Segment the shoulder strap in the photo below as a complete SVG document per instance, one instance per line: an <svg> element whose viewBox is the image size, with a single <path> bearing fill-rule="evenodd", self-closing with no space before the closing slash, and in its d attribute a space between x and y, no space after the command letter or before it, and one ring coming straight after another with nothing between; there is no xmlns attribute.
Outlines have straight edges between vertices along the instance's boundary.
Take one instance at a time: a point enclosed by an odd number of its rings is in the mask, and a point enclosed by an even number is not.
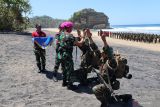
<svg viewBox="0 0 160 107"><path fill-rule="evenodd" d="M77 60L77 45L76 48L76 52L75 63Z"/></svg>

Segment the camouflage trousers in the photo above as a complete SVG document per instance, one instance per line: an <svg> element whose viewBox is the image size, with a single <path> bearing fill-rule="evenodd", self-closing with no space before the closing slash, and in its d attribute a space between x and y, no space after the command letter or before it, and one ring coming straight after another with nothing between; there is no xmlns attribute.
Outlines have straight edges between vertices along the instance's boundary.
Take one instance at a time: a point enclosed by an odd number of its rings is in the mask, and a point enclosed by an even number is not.
<svg viewBox="0 0 160 107"><path fill-rule="evenodd" d="M37 68L38 66L39 70L41 70L45 69L46 61L45 54L46 56L46 52L43 48L43 51L42 49L40 50L36 50L35 48L34 52L36 57Z"/></svg>
<svg viewBox="0 0 160 107"><path fill-rule="evenodd" d="M87 78L88 72L87 74L86 69L82 68L80 68L74 71L74 76L76 77L77 81L79 81L81 84L86 85L87 83Z"/></svg>
<svg viewBox="0 0 160 107"><path fill-rule="evenodd" d="M58 54L56 52L55 62L54 71L57 72L61 63L61 61L62 60L58 59Z"/></svg>
<svg viewBox="0 0 160 107"><path fill-rule="evenodd" d="M108 89L103 85L105 84L100 84L98 85L97 85L92 88L93 92L98 100L103 104L108 104L108 102L110 98L111 94L109 90L110 89Z"/></svg>
<svg viewBox="0 0 160 107"><path fill-rule="evenodd" d="M74 64L72 58L68 58L65 60L60 59L57 61L60 61L62 69L63 78L63 82L68 82L68 84L71 84L77 80L75 80L76 78L74 75Z"/></svg>

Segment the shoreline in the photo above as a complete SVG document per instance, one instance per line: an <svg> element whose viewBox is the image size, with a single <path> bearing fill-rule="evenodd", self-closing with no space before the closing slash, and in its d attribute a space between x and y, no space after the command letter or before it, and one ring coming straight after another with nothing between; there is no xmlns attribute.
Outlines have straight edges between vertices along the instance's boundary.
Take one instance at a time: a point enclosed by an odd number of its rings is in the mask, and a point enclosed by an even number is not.
<svg viewBox="0 0 160 107"><path fill-rule="evenodd" d="M113 45L111 44L116 45L121 45L134 47L147 50L153 51L160 52L160 44L158 43L154 44L156 43L146 43L140 42L130 41L118 39L114 39L114 38L107 37L107 39L106 39L109 45ZM92 37L95 42L101 42L101 38L99 37L96 31L91 31L92 33ZM45 29L41 29L44 30L51 32L55 32L53 33L58 32L58 28L43 28ZM72 34L75 36L77 36L75 29L74 31L73 29Z"/></svg>

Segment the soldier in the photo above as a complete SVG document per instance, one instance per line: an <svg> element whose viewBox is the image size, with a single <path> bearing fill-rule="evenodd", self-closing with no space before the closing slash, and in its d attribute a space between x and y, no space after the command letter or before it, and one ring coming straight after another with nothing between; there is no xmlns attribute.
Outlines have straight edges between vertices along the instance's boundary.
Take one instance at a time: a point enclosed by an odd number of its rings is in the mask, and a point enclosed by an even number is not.
<svg viewBox="0 0 160 107"><path fill-rule="evenodd" d="M46 60L45 56L46 52L45 49L43 49L39 46L38 45L35 41L34 43L34 52L36 57L37 65L38 69L39 67L39 73L42 72L46 71L45 70ZM46 37L46 34L42 31L41 30L41 25L36 24L35 28L36 26L36 31L32 33L32 37Z"/></svg>
<svg viewBox="0 0 160 107"><path fill-rule="evenodd" d="M55 64L54 69L53 73L54 71L53 78L53 79L56 83L58 81L57 77L57 73L61 62L59 58L58 60L58 50L60 45L58 39L60 35L60 34L63 30L64 28L61 27L61 23L59 26L59 32L55 35L56 41L56 51Z"/></svg>
<svg viewBox="0 0 160 107"><path fill-rule="evenodd" d="M94 42L91 36L92 35L89 29L85 29L82 31L86 33L84 37L85 38L84 41L83 45L80 47L79 47L82 52L81 61L80 68L75 71L78 73L75 73L79 76L77 76L80 81L81 84L83 85L87 85L88 83L87 78L87 74L91 72L93 67L94 68L99 69L99 68L101 64L101 57L105 55L106 57L103 61L107 58L111 58L112 56L113 51L112 48L107 45L107 42L105 42L105 47L102 49L104 49L106 53L108 53L106 56L104 52L102 53L101 53L97 46ZM103 34L101 36L105 37L107 35Z"/></svg>
<svg viewBox="0 0 160 107"><path fill-rule="evenodd" d="M129 72L129 67L125 64L127 64L127 60L123 58L121 58L119 54L115 54L114 56L112 48L108 45L106 40L104 36L101 36L101 38L104 44L103 51L101 57L101 59L99 67L101 77L102 79L100 80L104 82L103 83L95 86L92 88L93 92L98 100L101 102L101 107L106 107L108 106L111 99L113 98L112 95L113 90L118 90L120 85L120 82L115 78L120 78L125 77L129 79L131 79L132 75L128 74L130 75L126 74ZM106 83L109 85L105 85L104 83ZM129 98L131 97L130 95Z"/></svg>
<svg viewBox="0 0 160 107"><path fill-rule="evenodd" d="M74 65L72 57L73 57L72 54L73 50L73 46L81 46L83 42L83 36L80 41L76 41L75 37L71 34L73 26L73 23L71 22L63 22L61 25L62 29L63 27L64 29L60 34L60 36L58 36L59 45L58 50L58 59L60 60L62 68L63 77L63 81L62 86L67 86L68 89L76 89L76 88L73 84L74 80L73 79Z"/></svg>
<svg viewBox="0 0 160 107"><path fill-rule="evenodd" d="M81 83L86 82L87 78L87 73L92 71L94 69L99 69L101 72L101 74L104 79L106 83L110 83L112 89L116 90L120 88L119 87L120 84L118 80L115 79L117 78L121 78L124 76L127 78L131 78L131 76L127 76L128 71L129 67L126 64L126 60L120 57L120 55L114 55L113 53L113 49L108 45L106 40L105 35L101 35L101 38L104 44L103 51L101 54L97 46L93 41L91 35L92 35L89 30L90 29L86 29L85 31L84 29L85 36L84 43L80 48L82 52L81 68L76 71L78 71L77 74L80 80ZM109 101L111 98L112 91L103 84L100 84L93 87L93 92L97 98L97 99L101 101L101 105L102 107L108 105ZM117 67L117 62L120 65L118 66ZM88 33L88 34L86 33L87 31Z"/></svg>
<svg viewBox="0 0 160 107"><path fill-rule="evenodd" d="M82 52L81 59L81 61L80 68L75 71L79 80L82 86L83 85L87 85L88 83L87 78L87 74L91 72L91 68L93 67L97 68L99 62L100 56L101 55L100 51L99 51L97 46L92 39L91 36L92 35L89 29L83 29L83 35L85 35L84 38L84 42L81 47L80 45L79 47ZM81 36L79 32L79 37L81 38ZM78 32L80 31L76 31Z"/></svg>

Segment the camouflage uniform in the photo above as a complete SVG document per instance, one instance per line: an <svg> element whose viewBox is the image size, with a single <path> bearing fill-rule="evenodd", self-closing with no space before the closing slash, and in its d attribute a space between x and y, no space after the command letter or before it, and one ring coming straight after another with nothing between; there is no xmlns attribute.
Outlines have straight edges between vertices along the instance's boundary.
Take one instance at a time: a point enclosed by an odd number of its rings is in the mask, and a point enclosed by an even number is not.
<svg viewBox="0 0 160 107"><path fill-rule="evenodd" d="M110 98L111 98L111 94L109 89L107 88L106 87L104 84L99 84L97 85L92 88L93 92L98 100L101 102L101 107L104 105L106 106L107 105ZM107 53L107 59L104 59L101 59L100 64L101 65L105 64L106 62L106 60L109 59L110 60L112 60L113 56L113 49L110 47L103 47L103 51L106 55ZM103 74L102 76L106 83L108 83L108 77L107 73L109 73L109 72L107 69Z"/></svg>
<svg viewBox="0 0 160 107"><path fill-rule="evenodd" d="M108 47L104 47L103 50L106 55L107 53L108 58L105 60L101 61L101 65L102 65L100 69L100 71L103 73L101 74L104 80L107 84L110 84L112 89L114 90L118 90L120 85L120 83L117 79L117 78L120 79L123 77L125 77L129 79L131 79L131 75L127 75L129 72L129 68L127 64L127 60L125 58L121 58L120 54L113 54L113 52L112 48ZM112 98L111 96L111 92L104 84L100 84L93 87L93 92L98 100L100 101L102 105L101 105L102 107L108 105L108 104Z"/></svg>
<svg viewBox="0 0 160 107"><path fill-rule="evenodd" d="M57 39L56 44L56 53L55 62L54 71L57 73L58 70L60 65L60 59L58 59L58 51L60 43L59 45L58 36L59 38L60 34L56 34L56 41Z"/></svg>
<svg viewBox="0 0 160 107"><path fill-rule="evenodd" d="M40 72L44 70L45 70L46 61L45 54L46 56L46 52L44 48L43 50L40 46L37 45L39 44L34 43L34 52L36 57L37 67L39 68ZM46 34L45 33L41 31L42 32L34 32L32 33L32 37L46 37Z"/></svg>
<svg viewBox="0 0 160 107"><path fill-rule="evenodd" d="M75 71L78 73L75 73L79 76L77 76L80 81L81 84L86 85L87 83L87 74L91 72L92 68L93 67L97 68L99 62L98 62L100 58L100 51L98 49L97 45L93 42L94 43L89 43L89 38L85 38L83 45L80 47L79 47L82 52L81 58L81 62L80 67L78 70Z"/></svg>
<svg viewBox="0 0 160 107"><path fill-rule="evenodd" d="M71 84L75 81L72 78L73 70L74 72L74 64L72 59L73 45L74 47L75 37L71 34L67 35L63 32L61 32L57 39L58 39L59 43L59 46L57 48L57 59L58 63L61 63L63 74L63 84L67 85L66 84L67 81L69 86Z"/></svg>
<svg viewBox="0 0 160 107"><path fill-rule="evenodd" d="M40 71L41 70L45 70L46 61L45 54L46 56L46 52L45 49L39 48L39 45L38 47L36 43L35 45L34 51L36 58L37 65Z"/></svg>
<svg viewBox="0 0 160 107"><path fill-rule="evenodd" d="M82 52L81 61L80 68L75 71L78 73L75 73L79 76L77 76L80 81L80 83L86 85L87 83L87 74L91 72L92 71L92 67L97 68L95 69L99 69L99 67L101 64L101 59L100 61L101 55L101 53L97 46L93 41L91 42L89 38L85 38L84 41L83 45L80 47L79 47ZM109 55L108 56L108 58L111 58L113 54L113 52L112 48L108 47L104 47L103 49L105 54Z"/></svg>

